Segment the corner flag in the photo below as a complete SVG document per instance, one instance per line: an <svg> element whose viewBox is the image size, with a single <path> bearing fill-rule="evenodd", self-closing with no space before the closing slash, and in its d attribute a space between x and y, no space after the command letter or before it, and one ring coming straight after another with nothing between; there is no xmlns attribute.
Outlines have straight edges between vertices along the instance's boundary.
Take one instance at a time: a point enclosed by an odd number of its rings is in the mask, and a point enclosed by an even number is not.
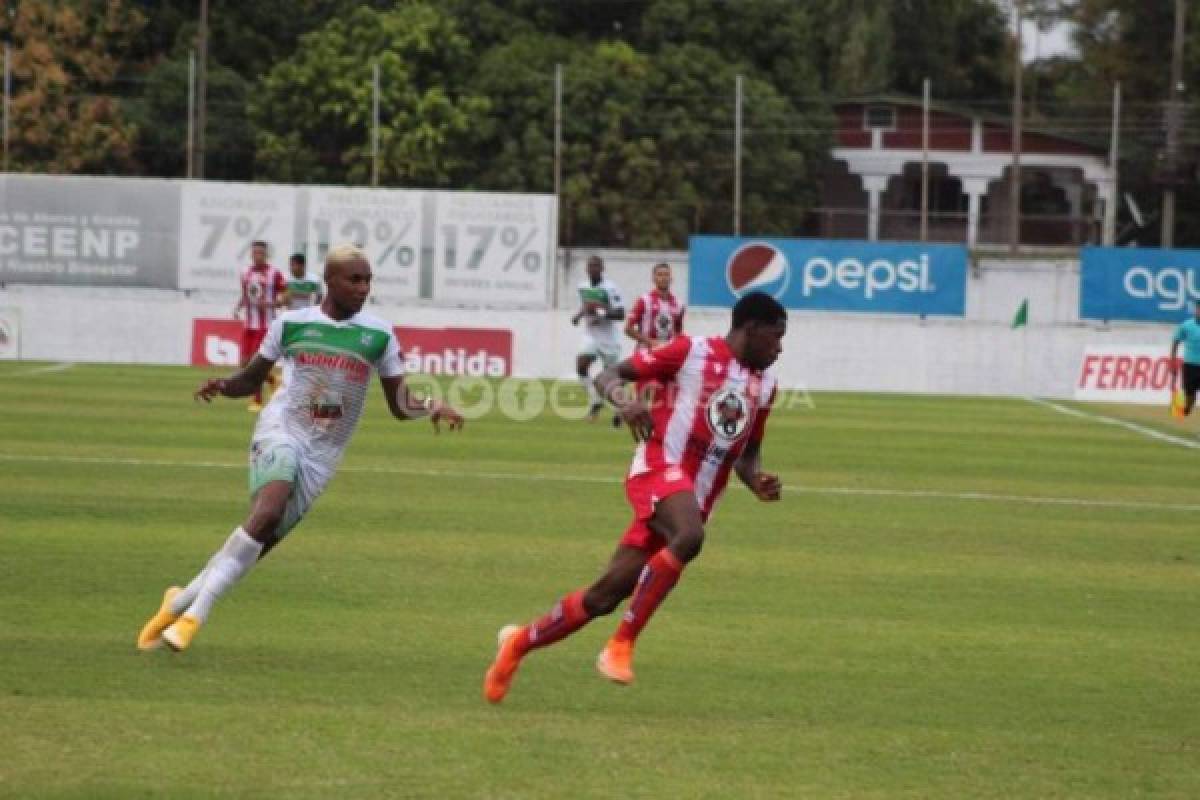
<svg viewBox="0 0 1200 800"><path fill-rule="evenodd" d="M1016 312L1011 325L1011 329L1015 329L1022 326L1026 326L1028 321L1028 306L1029 302L1026 298L1021 304Z"/></svg>

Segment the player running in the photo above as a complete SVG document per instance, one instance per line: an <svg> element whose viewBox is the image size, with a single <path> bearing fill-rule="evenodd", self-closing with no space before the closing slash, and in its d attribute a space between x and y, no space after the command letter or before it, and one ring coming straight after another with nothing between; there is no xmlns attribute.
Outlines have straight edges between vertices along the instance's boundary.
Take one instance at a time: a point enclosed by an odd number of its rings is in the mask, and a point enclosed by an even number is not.
<svg viewBox="0 0 1200 800"><path fill-rule="evenodd" d="M1178 365L1177 370L1172 372L1170 386L1172 397L1172 413L1182 418L1190 415L1195 405L1197 393L1200 388L1200 302L1195 302L1194 317L1185 321L1179 325L1173 337L1170 355L1172 365ZM1181 373L1183 394L1182 403L1178 402L1176 387ZM1178 350L1181 343L1185 346L1182 362L1178 360Z"/></svg>
<svg viewBox="0 0 1200 800"><path fill-rule="evenodd" d="M263 241L254 241L251 246L252 264L244 269L240 277L240 298L234 310L234 317L239 318L244 309L245 316L240 349L240 365L245 367L260 347L286 291L286 284L282 272L267 262L267 244ZM260 385L253 394L248 410L254 412L262 410L262 390ZM268 375L265 380L273 389L276 384L274 376Z"/></svg>
<svg viewBox="0 0 1200 800"><path fill-rule="evenodd" d="M277 360L284 361L284 383L258 418L250 449L250 514L186 588L170 587L165 594L159 611L143 626L136 643L140 650L154 649L163 641L175 650L185 650L206 620L215 601L247 573L260 557L283 539L311 507L334 472L361 414L373 369L377 371L391 414L402 420L430 417L436 430L442 421L453 431L462 427L463 419L456 411L435 401L411 394L405 382L402 355L389 323L361 311L370 290L372 271L363 251L344 244L329 251L324 272L328 293L321 306L283 313L272 325L257 355L232 377L206 380L194 395L208 403L214 396L245 397L259 388Z"/></svg>
<svg viewBox="0 0 1200 800"><path fill-rule="evenodd" d="M286 305L290 310L294 310L320 304L323 299L323 285L320 278L306 269L306 256L302 253L295 253L289 259L289 271L291 276L286 282Z"/></svg>
<svg viewBox="0 0 1200 800"><path fill-rule="evenodd" d="M670 265L664 262L654 265L652 272L654 289L638 298L633 305L625 325L625 334L636 341L638 349L651 349L669 343L675 336L682 334L685 305L671 293L672 274Z"/></svg>
<svg viewBox="0 0 1200 800"><path fill-rule="evenodd" d="M581 304L580 310L572 317L572 325L578 325L582 319L585 323L584 335L577 357L576 366L579 379L586 389L590 402L588 419L594 422L604 404L589 377L589 372L595 360L599 358L604 369L620 361L620 344L615 323L625 318L624 303L619 289L613 282L604 277L604 264L600 257L592 255L586 263L587 277L578 287ZM614 426L619 424L620 416L614 416L613 421Z"/></svg>
<svg viewBox="0 0 1200 800"><path fill-rule="evenodd" d="M596 618L611 613L626 597L633 596L614 634L597 658L597 669L611 680L625 684L633 681L632 659L635 640L682 573L684 566L701 552L706 524L732 470L761 502L777 501L781 494L781 479L760 469L760 451L766 423L776 392L776 379L767 369L779 356L786 327L786 310L768 294L752 293L741 298L733 309L732 328L725 337L679 337L655 351L638 351L631 358L604 370L595 380L601 393L617 407L638 442L624 487L635 514L605 572L591 586L566 594L548 614L522 627L507 625L499 633L499 650L484 679L485 699L496 704L504 698L522 658L532 650L554 644ZM651 408L625 388L626 381L660 381L666 389Z"/></svg>

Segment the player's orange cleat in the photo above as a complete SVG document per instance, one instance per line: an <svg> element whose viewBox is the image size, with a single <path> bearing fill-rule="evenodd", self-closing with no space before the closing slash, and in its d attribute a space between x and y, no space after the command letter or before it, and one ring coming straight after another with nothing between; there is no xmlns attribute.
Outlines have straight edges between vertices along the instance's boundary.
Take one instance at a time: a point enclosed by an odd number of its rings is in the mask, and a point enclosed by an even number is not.
<svg viewBox="0 0 1200 800"><path fill-rule="evenodd" d="M485 674L484 687L484 695L488 702L495 704L501 702L507 694L522 657L516 647L519 635L524 633L524 628L512 624L502 627L497 635L498 651L495 659Z"/></svg>
<svg viewBox="0 0 1200 800"><path fill-rule="evenodd" d="M199 620L185 613L174 623L165 630L162 635L162 641L172 649L178 652L187 649L199 628L201 624Z"/></svg>
<svg viewBox="0 0 1200 800"><path fill-rule="evenodd" d="M610 680L625 685L631 684L634 680L634 673L632 669L633 645L631 641L624 640L610 639L598 656L596 662L596 668L604 676Z"/></svg>
<svg viewBox="0 0 1200 800"><path fill-rule="evenodd" d="M159 609L144 626L138 635L137 646L139 650L146 651L158 648L162 643L161 636L163 631L177 620L179 615L171 612L170 603L183 589L174 586L168 588L165 592Z"/></svg>

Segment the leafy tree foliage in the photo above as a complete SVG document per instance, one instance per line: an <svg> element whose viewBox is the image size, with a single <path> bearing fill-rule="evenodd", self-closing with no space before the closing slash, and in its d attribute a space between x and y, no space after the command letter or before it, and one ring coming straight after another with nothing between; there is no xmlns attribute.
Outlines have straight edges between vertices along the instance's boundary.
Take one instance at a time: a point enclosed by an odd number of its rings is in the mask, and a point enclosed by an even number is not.
<svg viewBox="0 0 1200 800"><path fill-rule="evenodd" d="M302 37L294 55L278 63L264 76L250 105L251 119L258 129L258 163L262 177L289 181L366 183L371 173L372 66L378 63L381 75L381 179L387 183L423 186L450 186L467 174L475 124L489 106L483 98L461 91L471 55L469 42L458 32L454 20L429 5L414 3L380 13L364 6Z"/></svg>
<svg viewBox="0 0 1200 800"><path fill-rule="evenodd" d="M11 103L10 140L10 167L17 170L62 173L127 171L135 166L133 156L136 128L125 118L120 100L112 94L116 80L125 64L125 56L145 21L140 12L119 0L79 0L70 4L41 0L23 0L8 14L0 15L0 38L11 42L14 91Z"/></svg>

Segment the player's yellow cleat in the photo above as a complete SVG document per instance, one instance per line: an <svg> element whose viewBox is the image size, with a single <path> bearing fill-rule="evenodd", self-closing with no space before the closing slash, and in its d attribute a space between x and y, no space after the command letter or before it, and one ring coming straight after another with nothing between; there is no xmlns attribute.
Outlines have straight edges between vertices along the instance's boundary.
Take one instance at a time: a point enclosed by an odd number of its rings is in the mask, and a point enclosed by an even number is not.
<svg viewBox="0 0 1200 800"><path fill-rule="evenodd" d="M152 650L160 647L162 643L161 636L163 631L178 619L179 615L171 612L170 603L183 589L174 586L168 588L165 592L159 609L144 626L138 635L137 644L138 649L144 651Z"/></svg>
<svg viewBox="0 0 1200 800"><path fill-rule="evenodd" d="M631 684L634 680L634 673L632 669L633 642L610 639L598 656L596 662L596 668L604 676L610 680L625 685Z"/></svg>
<svg viewBox="0 0 1200 800"><path fill-rule="evenodd" d="M263 407L262 403L255 401L251 401L247 407L247 411L253 413L257 413L261 411Z"/></svg>
<svg viewBox="0 0 1200 800"><path fill-rule="evenodd" d="M185 613L162 633L162 640L172 649L178 652L187 649L199 628L201 624L199 620Z"/></svg>
<svg viewBox="0 0 1200 800"><path fill-rule="evenodd" d="M519 626L510 624L501 628L497 635L498 651L495 660L486 672L484 683L484 697L491 703L500 703L506 696L522 656L517 651L516 646L518 635L524 630Z"/></svg>

